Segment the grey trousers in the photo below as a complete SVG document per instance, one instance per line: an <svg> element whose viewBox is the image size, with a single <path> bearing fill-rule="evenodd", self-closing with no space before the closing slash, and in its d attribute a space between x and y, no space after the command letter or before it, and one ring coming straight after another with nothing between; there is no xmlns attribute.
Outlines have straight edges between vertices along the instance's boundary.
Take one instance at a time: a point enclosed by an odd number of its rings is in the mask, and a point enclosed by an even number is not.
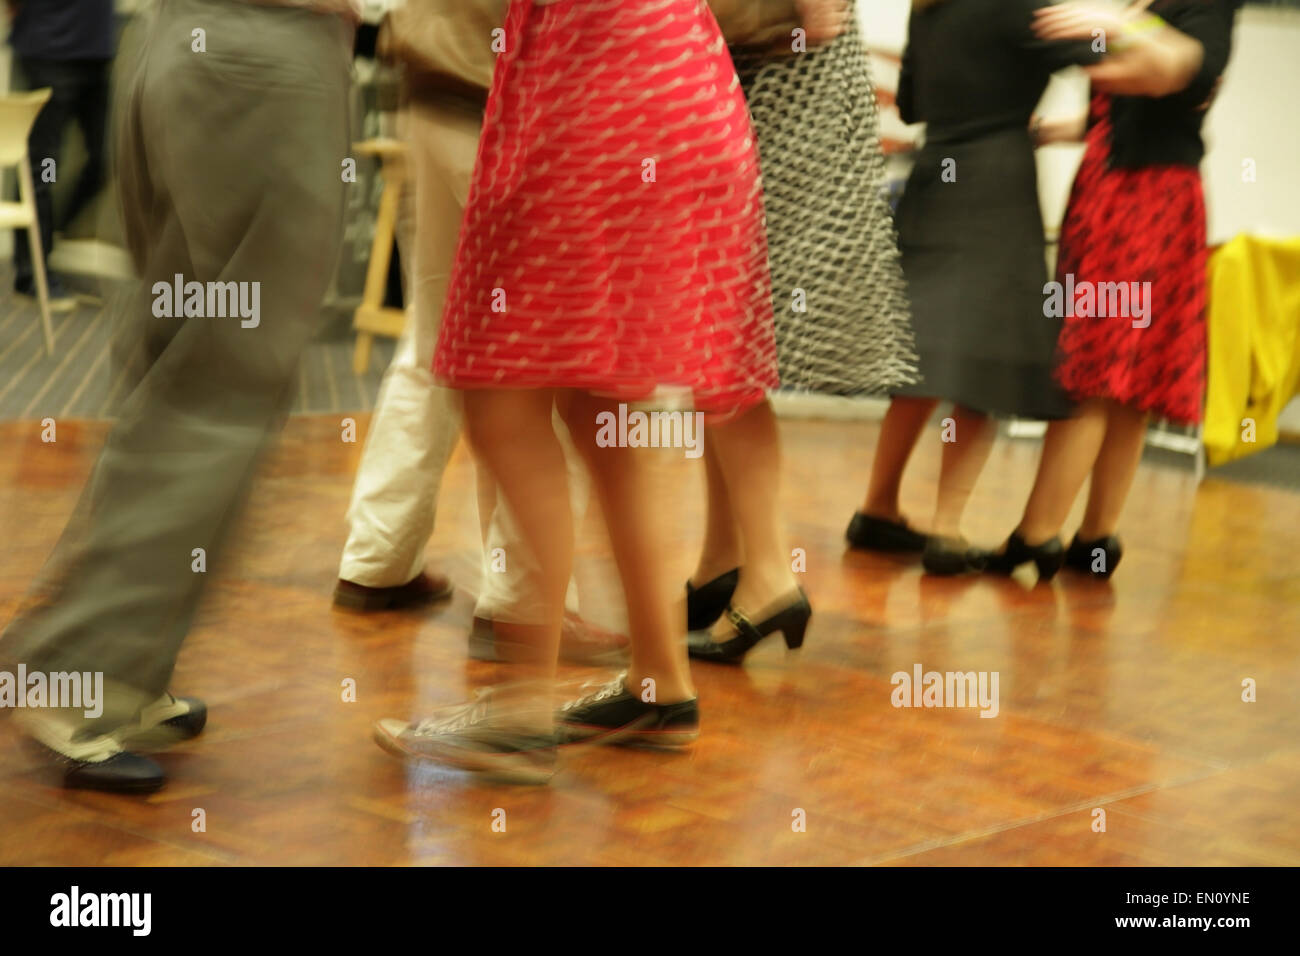
<svg viewBox="0 0 1300 956"><path fill-rule="evenodd" d="M341 165L349 150L350 27L338 18L298 9L215 0L162 0L132 27L119 58L113 136L126 240L141 281L114 316L114 364L126 367L130 387L76 511L23 610L0 642L0 662L26 662L29 671L100 671L111 690L101 725L107 728L165 691L208 576L219 568L223 545L260 456L278 431L290 406L300 355L319 322L321 302L335 269L341 240L345 189ZM174 286L178 274L187 282L234 282L257 292L258 320L214 316L209 295L208 314L176 318L160 315L155 282ZM196 549L203 549L207 572L196 571ZM202 29L204 51L195 50L197 29Z"/></svg>

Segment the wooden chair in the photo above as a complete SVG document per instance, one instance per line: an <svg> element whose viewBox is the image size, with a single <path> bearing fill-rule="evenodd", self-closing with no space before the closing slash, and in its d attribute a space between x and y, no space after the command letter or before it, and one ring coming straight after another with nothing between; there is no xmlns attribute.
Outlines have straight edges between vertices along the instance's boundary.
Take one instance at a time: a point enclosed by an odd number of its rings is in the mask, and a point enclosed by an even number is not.
<svg viewBox="0 0 1300 956"><path fill-rule="evenodd" d="M353 360L354 374L363 375L370 363L373 336L380 335L396 338L403 332L405 314L404 310L383 306L401 194L407 175L407 147L405 143L392 139L371 139L353 145L359 155L379 157L382 163L382 175L384 180L362 300L354 315L354 328L357 334Z"/></svg>
<svg viewBox="0 0 1300 956"><path fill-rule="evenodd" d="M31 129L39 113L51 96L53 90L47 88L30 92L0 96L0 168L17 167L20 199L16 202L0 200L0 228L26 228L30 247L47 354L53 356L54 344L50 314L48 284L28 152L28 140Z"/></svg>

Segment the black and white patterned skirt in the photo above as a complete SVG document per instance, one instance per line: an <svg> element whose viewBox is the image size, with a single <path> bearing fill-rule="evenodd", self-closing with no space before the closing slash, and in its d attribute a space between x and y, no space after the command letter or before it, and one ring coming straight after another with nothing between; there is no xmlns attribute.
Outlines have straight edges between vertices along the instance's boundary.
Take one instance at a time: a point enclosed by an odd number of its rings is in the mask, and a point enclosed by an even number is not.
<svg viewBox="0 0 1300 956"><path fill-rule="evenodd" d="M764 187L780 376L783 388L837 395L881 394L917 381L917 366L906 291L892 216L885 192L885 165L879 141L877 106L855 11L850 29L827 47L777 58L760 51L732 49L757 134Z"/></svg>

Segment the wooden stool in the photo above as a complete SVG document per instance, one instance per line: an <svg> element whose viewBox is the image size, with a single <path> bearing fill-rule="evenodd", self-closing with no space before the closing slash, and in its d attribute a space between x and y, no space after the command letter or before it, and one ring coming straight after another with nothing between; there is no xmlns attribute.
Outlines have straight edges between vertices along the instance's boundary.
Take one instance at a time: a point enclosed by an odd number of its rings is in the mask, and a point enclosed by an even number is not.
<svg viewBox="0 0 1300 956"><path fill-rule="evenodd" d="M354 328L357 334L353 360L354 374L364 374L370 363L372 341L375 334L396 338L402 334L405 320L405 310L383 306L401 193L407 174L406 165L408 148L403 141L391 139L372 139L354 144L354 149L359 155L380 157L382 164L381 174L384 180L362 300L354 315Z"/></svg>

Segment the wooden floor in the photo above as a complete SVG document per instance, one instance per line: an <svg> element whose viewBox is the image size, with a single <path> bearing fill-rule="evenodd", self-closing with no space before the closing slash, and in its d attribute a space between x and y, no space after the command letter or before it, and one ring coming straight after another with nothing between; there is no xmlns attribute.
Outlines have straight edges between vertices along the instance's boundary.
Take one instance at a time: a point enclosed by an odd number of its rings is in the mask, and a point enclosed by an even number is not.
<svg viewBox="0 0 1300 956"><path fill-rule="evenodd" d="M11 723L0 724L0 864L854 864L1297 865L1300 859L1300 561L1296 558L1300 495L1209 479L1197 490L1189 472L1143 465L1125 518L1126 560L1112 586L1071 579L1033 588L1018 580L928 580L915 564L844 552L842 533L864 485L876 428L856 423L786 422L785 504L792 546L804 548L815 616L803 651L763 645L742 670L696 665L705 734L689 756L599 749L568 760L550 788L495 787L437 767L403 766L370 742L373 719L414 715L500 676L495 666L465 661L477 548L471 467L462 448L447 476L430 563L450 570L463 588L450 607L364 618L333 611L328 600L345 531L343 517L361 444L342 444L336 418L292 419L180 661L174 690L207 698L212 716L204 736L161 758L172 779L149 799L65 792L17 746ZM63 524L101 440L105 426L59 421L58 444L44 445L36 422L0 425L0 622L7 621ZM974 709L894 709L890 676L917 664L926 670L999 672L1000 714L983 720ZM970 536L990 544L1012 527L1034 469L1036 443L1000 442L970 509ZM676 469L663 514L680 541L666 559L685 578L698 542L701 475L696 464ZM918 516L931 499L939 442L934 432L909 475L907 499ZM597 607L608 570L589 529L583 540L583 594ZM341 702L341 681L357 680L357 702ZM1241 701L1245 678L1257 682L1258 702ZM1093 832L1094 807L1106 810L1106 832ZM206 832L191 831L195 808L206 813ZM791 829L796 809L806 814L806 832Z"/></svg>

